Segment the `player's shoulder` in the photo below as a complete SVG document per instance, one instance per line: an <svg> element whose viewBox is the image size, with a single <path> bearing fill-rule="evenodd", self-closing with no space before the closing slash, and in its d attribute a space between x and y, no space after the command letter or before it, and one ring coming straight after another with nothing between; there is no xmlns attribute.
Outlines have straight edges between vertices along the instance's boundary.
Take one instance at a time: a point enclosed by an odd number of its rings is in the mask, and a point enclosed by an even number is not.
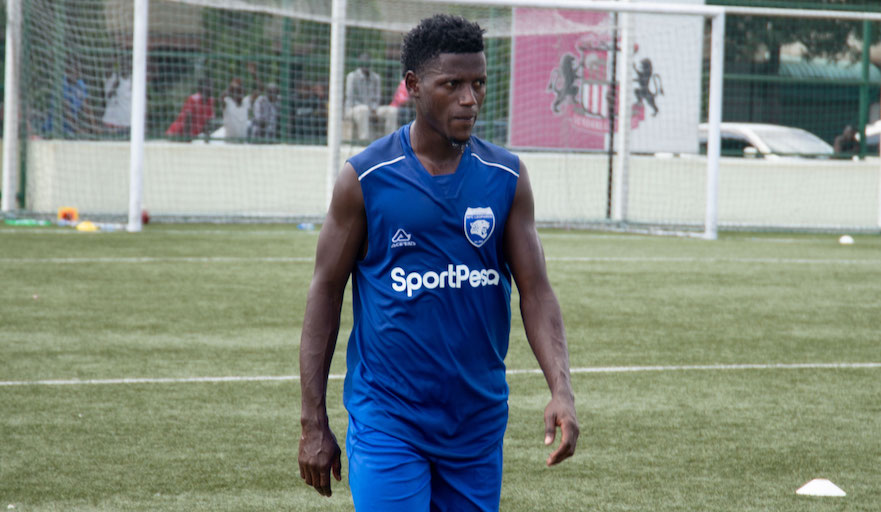
<svg viewBox="0 0 881 512"><path fill-rule="evenodd" d="M508 172L519 178L520 166L520 160L518 156L510 151L502 147L472 135L471 140L471 153L481 164Z"/></svg>
<svg viewBox="0 0 881 512"><path fill-rule="evenodd" d="M348 163L353 167L360 179L369 172L377 168L394 163L403 159L405 154L400 137L400 129L373 142L361 152L348 159Z"/></svg>

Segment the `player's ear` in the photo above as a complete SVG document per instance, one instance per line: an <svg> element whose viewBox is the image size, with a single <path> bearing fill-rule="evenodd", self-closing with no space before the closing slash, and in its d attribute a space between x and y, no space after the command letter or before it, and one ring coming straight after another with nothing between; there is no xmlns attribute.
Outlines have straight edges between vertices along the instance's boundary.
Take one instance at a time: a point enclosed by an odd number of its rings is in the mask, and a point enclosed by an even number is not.
<svg viewBox="0 0 881 512"><path fill-rule="evenodd" d="M409 69L405 74L404 79L407 89L408 93L410 97L415 98L419 97L420 80L416 73Z"/></svg>

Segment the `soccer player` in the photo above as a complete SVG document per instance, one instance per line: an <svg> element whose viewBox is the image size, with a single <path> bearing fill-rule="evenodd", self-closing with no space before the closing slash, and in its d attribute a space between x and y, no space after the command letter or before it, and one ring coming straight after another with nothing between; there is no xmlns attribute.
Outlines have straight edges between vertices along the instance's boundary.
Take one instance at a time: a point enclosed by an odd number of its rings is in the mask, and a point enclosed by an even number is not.
<svg viewBox="0 0 881 512"><path fill-rule="evenodd" d="M347 368L343 400L349 414L347 438L348 476L356 511L431 511L498 511L502 478L502 444L508 413L504 360L510 334L512 276L521 296L520 306L527 337L552 394L545 411L545 444L552 444L560 427L562 441L545 462L552 466L574 454L579 431L569 373L568 351L560 307L549 283L534 220L533 198L525 166L517 156L471 135L486 92L486 64L482 30L477 24L447 14L424 19L405 36L401 58L408 91L416 111L416 121L377 141L346 163L334 187L331 204L319 237L314 275L309 291L300 347L301 403L300 476L323 496L331 496L331 476L341 480L340 448L327 422L326 395L328 374L340 323L340 312L347 279L352 276L354 324L347 348Z"/></svg>

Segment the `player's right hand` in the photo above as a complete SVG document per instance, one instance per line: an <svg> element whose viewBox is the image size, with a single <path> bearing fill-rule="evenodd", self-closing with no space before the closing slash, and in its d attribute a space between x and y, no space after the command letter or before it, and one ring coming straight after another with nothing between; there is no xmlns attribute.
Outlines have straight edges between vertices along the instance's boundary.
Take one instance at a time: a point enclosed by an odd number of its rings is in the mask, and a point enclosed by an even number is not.
<svg viewBox="0 0 881 512"><path fill-rule="evenodd" d="M298 458L300 474L307 485L314 487L319 494L328 497L332 495L330 475L331 471L336 481L341 481L341 450L333 433L328 427L311 429L303 427L299 443L299 453Z"/></svg>

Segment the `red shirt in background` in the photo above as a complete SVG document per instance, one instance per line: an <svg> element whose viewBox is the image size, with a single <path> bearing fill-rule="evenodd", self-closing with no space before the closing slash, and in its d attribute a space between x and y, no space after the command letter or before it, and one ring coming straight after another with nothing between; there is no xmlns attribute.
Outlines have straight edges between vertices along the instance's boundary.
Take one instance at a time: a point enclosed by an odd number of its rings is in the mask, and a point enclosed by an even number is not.
<svg viewBox="0 0 881 512"><path fill-rule="evenodd" d="M183 135L196 136L200 134L208 120L214 117L213 102L213 98L204 98L201 93L195 93L187 98L182 109L177 118L166 131L166 135L173 136L179 136ZM184 134L185 122L188 114L190 117L190 134Z"/></svg>
<svg viewBox="0 0 881 512"><path fill-rule="evenodd" d="M406 83L402 79L397 88L390 105L391 106L399 107L404 105L408 102L409 98L409 94L407 90Z"/></svg>

